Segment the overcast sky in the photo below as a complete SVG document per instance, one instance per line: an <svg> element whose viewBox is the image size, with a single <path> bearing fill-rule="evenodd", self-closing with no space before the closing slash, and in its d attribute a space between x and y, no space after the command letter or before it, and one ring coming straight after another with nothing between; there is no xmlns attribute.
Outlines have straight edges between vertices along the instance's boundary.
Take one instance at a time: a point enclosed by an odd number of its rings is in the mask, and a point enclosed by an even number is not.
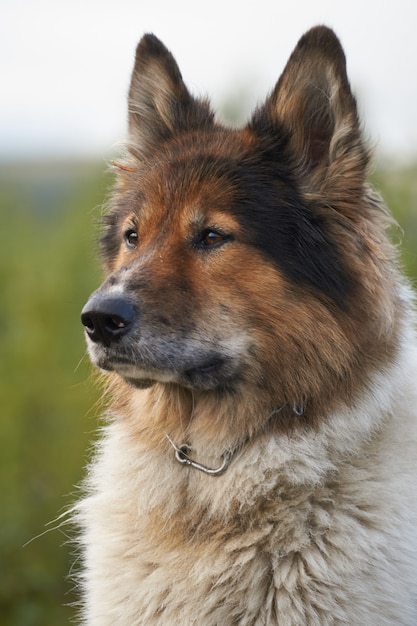
<svg viewBox="0 0 417 626"><path fill-rule="evenodd" d="M230 98L239 101L245 114L273 87L299 37L312 25L324 23L334 28L342 41L347 57L350 79L365 118L365 128L372 141L377 143L379 155L404 159L417 154L417 2L413 0L351 0L347 2L326 0L210 0L203 3L195 0L16 0L2 0L0 29L0 159L65 155L106 157L126 135L126 96L137 42L144 32L154 32L171 50L179 63L184 79L193 93L209 95L218 109Z"/></svg>

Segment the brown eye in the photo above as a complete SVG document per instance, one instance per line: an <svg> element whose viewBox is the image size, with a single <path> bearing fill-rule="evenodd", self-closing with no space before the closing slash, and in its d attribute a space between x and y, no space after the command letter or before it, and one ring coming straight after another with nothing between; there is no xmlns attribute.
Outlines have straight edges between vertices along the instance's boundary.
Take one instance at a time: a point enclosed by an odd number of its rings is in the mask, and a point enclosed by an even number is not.
<svg viewBox="0 0 417 626"><path fill-rule="evenodd" d="M205 229L200 235L197 244L200 247L205 249L210 248L218 247L226 242L231 240L232 237L218 230L214 229Z"/></svg>
<svg viewBox="0 0 417 626"><path fill-rule="evenodd" d="M131 229L126 230L124 234L124 239L128 248L133 249L137 247L138 243L138 234L136 230L131 228Z"/></svg>

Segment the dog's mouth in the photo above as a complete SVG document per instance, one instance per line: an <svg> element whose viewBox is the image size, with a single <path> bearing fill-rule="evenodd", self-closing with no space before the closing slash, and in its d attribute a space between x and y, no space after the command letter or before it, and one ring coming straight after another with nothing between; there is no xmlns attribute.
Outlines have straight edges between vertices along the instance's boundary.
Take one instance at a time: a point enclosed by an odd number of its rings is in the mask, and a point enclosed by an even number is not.
<svg viewBox="0 0 417 626"><path fill-rule="evenodd" d="M129 377L123 377L126 382L133 387L137 388L138 389L146 389L153 386L156 382L156 380L148 379L147 378L141 379Z"/></svg>
<svg viewBox="0 0 417 626"><path fill-rule="evenodd" d="M99 369L115 372L129 384L138 389L150 388L154 383L175 383L188 388L203 390L209 390L218 387L230 386L232 380L236 378L236 374L230 360L223 356L215 354L204 358L198 355L191 361L168 366L164 363L160 365L154 363L150 365L140 362L136 362L114 358L102 358L96 359L92 354L92 360Z"/></svg>

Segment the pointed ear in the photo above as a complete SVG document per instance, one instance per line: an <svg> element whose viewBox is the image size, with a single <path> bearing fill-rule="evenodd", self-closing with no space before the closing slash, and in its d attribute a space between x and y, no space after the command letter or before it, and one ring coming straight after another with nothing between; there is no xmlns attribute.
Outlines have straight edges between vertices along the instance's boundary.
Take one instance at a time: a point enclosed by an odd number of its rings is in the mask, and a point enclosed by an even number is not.
<svg viewBox="0 0 417 626"><path fill-rule="evenodd" d="M326 27L320 26L309 30L300 40L289 60L279 81L263 107L255 113L252 123L255 129L270 124L283 130L289 137L289 143L297 165L308 185L322 185L325 178L328 184L332 176L332 168L339 179L339 185L345 185L348 189L350 183L361 189L366 175L368 152L362 140L355 99L352 94L347 77L345 56L340 43L333 31ZM332 184L337 182L333 177Z"/></svg>
<svg viewBox="0 0 417 626"><path fill-rule="evenodd" d="M211 123L213 118L207 102L196 100L190 95L184 83L177 64L171 53L165 47L154 35L147 34L139 42L136 52L135 64L131 79L128 103L128 115L130 144L129 149L142 159L160 147L161 143L169 139L182 131Z"/></svg>

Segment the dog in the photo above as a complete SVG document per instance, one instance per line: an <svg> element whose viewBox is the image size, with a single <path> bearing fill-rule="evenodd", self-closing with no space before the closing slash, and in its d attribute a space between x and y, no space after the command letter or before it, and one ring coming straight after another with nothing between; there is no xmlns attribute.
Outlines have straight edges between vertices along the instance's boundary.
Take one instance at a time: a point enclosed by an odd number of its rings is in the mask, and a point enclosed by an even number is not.
<svg viewBox="0 0 417 626"><path fill-rule="evenodd" d="M83 623L93 626L233 626L401 626L417 625L417 346L412 291L400 270L396 249L387 235L394 221L367 181L371 153L361 132L356 103L347 78L344 52L334 32L320 25L302 36L274 88L242 129L227 128L216 119L207 100L190 95L173 56L154 35L145 35L138 44L128 99L128 141L125 155L114 166L116 180L106 215L101 243L106 278L81 311L89 354L94 365L107 375L108 419L86 478L86 493L76 507L82 553Z"/></svg>

